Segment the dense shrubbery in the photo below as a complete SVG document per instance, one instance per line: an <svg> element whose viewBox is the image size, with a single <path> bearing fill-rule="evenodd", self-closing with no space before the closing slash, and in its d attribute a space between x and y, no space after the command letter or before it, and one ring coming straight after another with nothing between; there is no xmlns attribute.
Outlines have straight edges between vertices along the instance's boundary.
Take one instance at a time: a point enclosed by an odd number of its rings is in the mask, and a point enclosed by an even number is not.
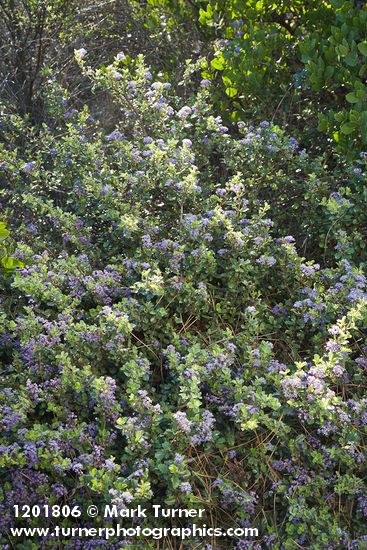
<svg viewBox="0 0 367 550"><path fill-rule="evenodd" d="M203 77L214 81L215 85L211 93L212 99L225 120L249 120L259 122L265 118L274 120L318 152L328 146L330 151L334 147L348 157L355 158L366 148L367 120L366 99L367 11L362 0L311 0L307 2L284 0L278 3L268 0L148 0L143 3L133 0L89 1L82 5L74 0L6 0L0 4L0 74L2 79L1 94L8 106L23 114L30 114L35 122L44 121L44 88L52 68L59 81L68 85L74 104L88 100L93 101L85 81L76 70L72 58L74 48L88 47L91 65L108 62L119 49L134 58L141 52L146 55L153 72L164 71L167 79L179 82L184 71L185 59L190 56L201 65ZM93 111L102 113L107 122L113 125L115 113L105 111L103 97L94 101ZM181 98L186 95L187 89L180 89Z"/></svg>
<svg viewBox="0 0 367 550"><path fill-rule="evenodd" d="M23 263L10 255L9 244L9 239L10 233L5 222L0 221L0 270L0 276L2 280L12 273L15 269L23 266Z"/></svg>
<svg viewBox="0 0 367 550"><path fill-rule="evenodd" d="M294 129L313 147L317 131L326 133L329 139L341 151L355 157L365 148L367 129L366 88L365 84L367 48L366 36L367 28L367 13L363 2L352 0L333 0L329 2L314 0L308 2L289 0L276 3L269 0L248 0L240 2L236 0L214 0L187 2L172 0L149 0L158 12L170 13L173 21L194 20L202 33L203 40L212 46L212 53L203 60L203 76L215 80L217 86L213 98L228 118L260 120L266 115ZM147 11L148 22L159 27L162 21Z"/></svg>
<svg viewBox="0 0 367 550"><path fill-rule="evenodd" d="M37 129L16 115L4 120L1 150L2 207L19 240L14 256L26 265L7 280L0 325L2 346L0 462L3 468L0 504L3 532L10 526L14 503L118 504L157 503L207 508L205 523L225 527L230 525L259 527L259 542L207 540L189 541L185 547L260 548L364 548L367 489L365 456L367 407L365 392L367 357L364 332L366 318L365 239L365 154L353 165L339 162L331 169L323 158L315 159L299 146L297 140L266 121L253 128L248 124L226 127L210 106L211 82L202 79L200 90L184 104L165 81L154 80L140 57L134 62L119 54L113 64L93 71L86 63L86 51L79 50L77 57L84 73L98 88L111 95L120 112L120 123L108 134L85 108L77 112L67 107L61 119L56 108L52 124ZM53 547L52 540L38 543L16 541L17 548ZM98 548L120 548L122 543L94 541ZM65 540L59 544L66 548L92 547ZM156 547L149 540L129 548Z"/></svg>
<svg viewBox="0 0 367 550"><path fill-rule="evenodd" d="M323 108L324 113L320 113L319 130L328 132L340 149L351 154L367 144L367 89L365 83L367 71L367 11L349 1L335 0L332 4L336 9L333 24L310 35L301 46L302 59L306 66L308 79L313 90L326 93Z"/></svg>
<svg viewBox="0 0 367 550"><path fill-rule="evenodd" d="M266 112L270 117L278 107L280 112L291 117L300 109L306 109L301 104L302 97L298 92L302 79L302 65L299 58L298 48L303 39L311 32L321 28L330 22L330 5L324 1L309 1L306 9L303 1L285 1L277 3L267 0L259 2L254 0L239 2L235 1L207 1L200 11L199 22L205 27L212 29L213 34L214 56L208 69L218 71L222 79L226 95L233 100L232 104L237 110L237 116L263 116Z"/></svg>
<svg viewBox="0 0 367 550"><path fill-rule="evenodd" d="M162 20L157 33L148 25L144 25L143 20L150 11L137 0L89 0L82 2L75 0L1 0L0 5L0 105L5 104L5 110L30 117L34 123L41 124L47 117L47 99L45 95L49 79L53 79L67 87L74 105L87 100L93 101L93 110L102 113L107 123L114 125L114 113L105 111L103 97L92 97L87 81L82 78L74 59L74 48L88 47L90 64L106 63L113 59L116 52L121 50L133 58L143 52L154 69L179 73L187 57L199 46L199 36L189 23L171 28L166 27Z"/></svg>

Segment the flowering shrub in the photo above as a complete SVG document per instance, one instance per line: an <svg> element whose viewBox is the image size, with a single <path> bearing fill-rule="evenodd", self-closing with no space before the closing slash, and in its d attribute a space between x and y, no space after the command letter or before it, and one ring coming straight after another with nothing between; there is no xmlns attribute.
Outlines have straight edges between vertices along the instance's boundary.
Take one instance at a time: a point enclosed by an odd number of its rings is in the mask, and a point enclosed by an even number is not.
<svg viewBox="0 0 367 550"><path fill-rule="evenodd" d="M299 0L276 2L269 0L194 0L187 2L180 0L147 0L150 7L146 12L147 26L155 30L154 34L174 25L179 28L193 22L200 29L203 42L208 48L201 47L203 77L215 82L212 92L212 99L228 119L244 120L248 118L260 120L265 116L281 121L303 138L315 150L328 143L348 157L355 158L366 148L367 123L366 102L367 94L365 82L367 49L366 32L367 11L365 2L358 0L310 0L306 3Z"/></svg>
<svg viewBox="0 0 367 550"><path fill-rule="evenodd" d="M296 0L275 3L270 0L248 0L244 2L231 1L217 2L209 0L200 3L199 22L205 28L215 30L217 40L213 40L214 56L207 68L212 73L218 71L228 98L233 98L232 103L239 115L249 112L249 105L254 110L272 115L282 98L282 110L286 113L292 112L292 102L300 103L301 98L297 92L303 78L302 67L299 57L298 48L303 39L315 30L330 26L332 17L329 2L311 0L305 8L304 2Z"/></svg>
<svg viewBox="0 0 367 550"><path fill-rule="evenodd" d="M0 324L2 347L0 460L3 474L0 495L1 524L4 534L12 522L12 504L115 504L120 508L149 503L206 508L206 524L259 527L260 545L274 549L364 547L367 489L364 451L367 402L364 393L367 364L367 349L363 335L366 313L365 249L362 236L364 157L356 165L328 170L322 159L313 159L278 128L263 122L257 129L241 123L239 130L225 127L208 104L208 82L203 82L198 93L185 106L171 93L169 82L155 81L140 57L134 63L120 54L110 66L95 70L88 67L85 49L76 53L80 66L96 87L108 91L121 112L121 123L109 134L87 112L66 110L63 122L36 130L15 116L6 122L7 143L20 142L18 149L1 145L2 203L17 232L16 258L25 264L9 279ZM247 541L195 541L225 548L247 548ZM85 542L60 541L64 548L90 548ZM38 547L53 547L45 538ZM103 525L103 518L95 518L93 526ZM34 526L47 520L33 519ZM108 548L122 547L110 541Z"/></svg>
<svg viewBox="0 0 367 550"><path fill-rule="evenodd" d="M263 116L277 114L290 115L310 109L299 92L300 86L305 77L298 49L303 40L316 30L330 29L334 13L329 2L312 0L306 4L299 0L286 0L276 3L270 0L248 0L239 2L238 0L194 0L190 2L179 0L147 0L151 7L146 14L148 26L155 28L165 28L174 22L178 28L188 21L193 22L200 29L202 38L208 45L213 54L205 56L205 74L208 78L216 80L216 86L212 93L213 99L221 105L221 109L240 118L257 115ZM292 116L288 120L293 123Z"/></svg>

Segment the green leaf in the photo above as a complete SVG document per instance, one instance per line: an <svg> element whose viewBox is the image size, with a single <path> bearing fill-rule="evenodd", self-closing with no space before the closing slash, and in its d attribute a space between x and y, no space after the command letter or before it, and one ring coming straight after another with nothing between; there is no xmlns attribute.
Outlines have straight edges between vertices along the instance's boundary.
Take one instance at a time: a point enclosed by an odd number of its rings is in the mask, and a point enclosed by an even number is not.
<svg viewBox="0 0 367 550"><path fill-rule="evenodd" d="M349 66L351 67L355 67L357 64L358 60L358 56L356 51L355 51L353 52L352 52L344 58L344 62Z"/></svg>
<svg viewBox="0 0 367 550"><path fill-rule="evenodd" d="M349 118L352 125L353 124L355 128L359 126L360 121L361 117L361 113L359 111L352 109L349 114Z"/></svg>
<svg viewBox="0 0 367 550"><path fill-rule="evenodd" d="M344 135L348 135L352 134L355 130L355 125L350 122L347 122L341 126L340 130Z"/></svg>
<svg viewBox="0 0 367 550"><path fill-rule="evenodd" d="M231 79L228 76L224 75L222 76L222 80L225 86L227 87L231 87L233 83Z"/></svg>
<svg viewBox="0 0 367 550"><path fill-rule="evenodd" d="M366 40L363 42L359 43L357 47L360 52L365 57L367 57L367 40Z"/></svg>
<svg viewBox="0 0 367 550"><path fill-rule="evenodd" d="M213 12L212 7L209 2L209 4L207 6L206 12L204 9L200 8L199 13L199 22L204 25L211 23L212 19Z"/></svg>
<svg viewBox="0 0 367 550"><path fill-rule="evenodd" d="M237 95L238 91L236 88L230 87L228 89L227 87L225 91L227 96L233 98L231 97L235 97Z"/></svg>
<svg viewBox="0 0 367 550"><path fill-rule="evenodd" d="M252 430L256 429L258 425L258 421L255 419L252 419L245 421L241 424L241 428L247 430Z"/></svg>
<svg viewBox="0 0 367 550"><path fill-rule="evenodd" d="M14 258L5 256L7 257L2 258L1 263L4 269L8 271L12 271L16 268L18 267L22 267L24 264L18 260Z"/></svg>
<svg viewBox="0 0 367 550"><path fill-rule="evenodd" d="M349 47L341 44L335 48L338 55L339 55L342 57L344 57L348 55L349 51Z"/></svg>
<svg viewBox="0 0 367 550"><path fill-rule="evenodd" d="M345 111L340 111L333 114L334 118L337 122L341 123L345 120L346 116L346 115Z"/></svg>
<svg viewBox="0 0 367 550"><path fill-rule="evenodd" d="M357 96L355 92L350 92L345 96L347 101L352 104L357 103L359 102L359 98Z"/></svg>
<svg viewBox="0 0 367 550"><path fill-rule="evenodd" d="M223 70L225 67L225 62L223 57L221 54L211 61L211 67L217 70Z"/></svg>
<svg viewBox="0 0 367 550"><path fill-rule="evenodd" d="M8 238L9 234L10 234L9 230L7 230L5 222L0 222L0 241L2 241Z"/></svg>
<svg viewBox="0 0 367 550"><path fill-rule="evenodd" d="M171 482L174 489L177 489L180 483L180 478L176 475L171 478Z"/></svg>
<svg viewBox="0 0 367 550"><path fill-rule="evenodd" d="M322 116L320 116L319 119L318 128L317 126L318 131L322 132L327 130L328 126L328 120L326 117Z"/></svg>

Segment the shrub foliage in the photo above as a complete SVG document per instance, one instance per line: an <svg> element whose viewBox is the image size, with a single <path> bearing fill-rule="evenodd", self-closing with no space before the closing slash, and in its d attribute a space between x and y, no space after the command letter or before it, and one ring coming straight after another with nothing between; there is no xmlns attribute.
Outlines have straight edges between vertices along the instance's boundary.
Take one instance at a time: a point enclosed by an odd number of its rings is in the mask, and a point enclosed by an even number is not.
<svg viewBox="0 0 367 550"><path fill-rule="evenodd" d="M206 508L206 524L258 527L259 542L197 540L186 546L248 548L363 548L365 544L366 488L365 445L367 348L365 342L366 303L364 155L352 165L340 162L328 168L324 158L314 158L300 148L296 139L265 120L256 127L243 123L227 127L210 105L211 83L203 78L198 91L184 103L164 79L154 79L140 56L134 62L120 53L110 65L95 70L89 66L85 49L75 53L82 70L96 89L105 91L118 109L120 121L110 133L83 108L77 111L63 104L63 118L55 107L52 124L36 128L18 116L7 117L3 131L6 138L1 146L1 198L6 219L11 220L18 242L13 257L26 264L7 279L0 322L2 349L0 431L2 478L0 493L1 523L4 533L13 522L13 504L108 504L127 505L161 503L171 506ZM48 539L35 543L14 541L18 548L53 547ZM120 548L118 541L96 541L97 547ZM61 547L74 548L73 543L64 539ZM188 68L185 85L193 86ZM103 525L103 518L96 518L94 525ZM76 525L66 518L62 525Z"/></svg>

